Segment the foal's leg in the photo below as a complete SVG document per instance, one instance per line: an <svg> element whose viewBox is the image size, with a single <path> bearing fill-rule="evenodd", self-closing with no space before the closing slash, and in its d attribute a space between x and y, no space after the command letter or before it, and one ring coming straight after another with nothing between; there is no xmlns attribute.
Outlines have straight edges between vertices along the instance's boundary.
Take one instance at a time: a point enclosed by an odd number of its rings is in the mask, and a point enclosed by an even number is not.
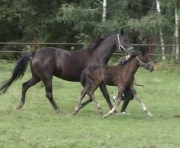
<svg viewBox="0 0 180 148"><path fill-rule="evenodd" d="M92 99L96 106L99 111L100 114L103 115L102 107L101 106L96 100L94 96L94 94L92 94Z"/></svg>
<svg viewBox="0 0 180 148"><path fill-rule="evenodd" d="M89 95L89 99L82 103L80 107L81 109L87 105L88 104L92 102L93 101L91 97Z"/></svg>
<svg viewBox="0 0 180 148"><path fill-rule="evenodd" d="M89 90L87 94L91 97L89 99L93 100L93 102L94 102L96 106L99 111L100 114L102 115L103 114L101 106L96 100L94 96L94 93L97 88L98 88L98 84L93 85L92 83L90 90L89 88Z"/></svg>
<svg viewBox="0 0 180 148"><path fill-rule="evenodd" d="M83 99L87 93L87 92L89 88L87 87L85 87L83 91L82 91L78 100L78 102L75 108L74 107L74 111L73 115L74 115L82 108L82 104L81 103Z"/></svg>
<svg viewBox="0 0 180 148"><path fill-rule="evenodd" d="M154 116L150 113L152 112L149 112L147 108L140 98L137 94L137 93L134 87L132 86L131 88L136 99L140 104L140 105L144 111L145 112L149 115L148 116L152 117Z"/></svg>
<svg viewBox="0 0 180 148"><path fill-rule="evenodd" d="M25 103L25 99L27 90L34 85L40 81L40 79L36 76L33 75L31 79L26 82L22 84L22 92L21 99L17 107L17 109L21 109L22 107Z"/></svg>
<svg viewBox="0 0 180 148"><path fill-rule="evenodd" d="M121 102L122 98L122 93L123 95L124 89L123 91L119 91L118 94L117 99L116 97L116 101L113 107L108 113L103 116L104 118L114 113L114 112Z"/></svg>
<svg viewBox="0 0 180 148"><path fill-rule="evenodd" d="M88 104L93 101L94 102L96 106L99 111L100 114L103 114L101 105L97 102L94 96L94 94L92 94L92 96L88 94L89 98L88 100L81 104L79 108L77 109L80 110L81 109Z"/></svg>
<svg viewBox="0 0 180 148"><path fill-rule="evenodd" d="M50 77L46 77L42 79L43 82L45 86L46 96L52 105L55 111L58 112L60 111L59 108L54 100L52 92L52 76L48 76Z"/></svg>
<svg viewBox="0 0 180 148"><path fill-rule="evenodd" d="M89 96L89 99L79 105L78 103L79 109L79 110L86 106L88 104L94 100L91 99L93 98ZM87 93L90 89L90 86L84 86L84 89L81 93L81 95L79 99L79 103L80 102L83 100L80 101L81 96L84 95L85 92ZM89 95L89 94L88 93L88 95ZM85 97L86 96L84 96L84 97Z"/></svg>
<svg viewBox="0 0 180 148"><path fill-rule="evenodd" d="M113 107L113 106L110 100L110 97L105 84L101 84L99 87L102 93L108 104L110 109L114 108ZM93 100L90 96L89 99L84 102L81 104L81 108L82 108L93 101Z"/></svg>

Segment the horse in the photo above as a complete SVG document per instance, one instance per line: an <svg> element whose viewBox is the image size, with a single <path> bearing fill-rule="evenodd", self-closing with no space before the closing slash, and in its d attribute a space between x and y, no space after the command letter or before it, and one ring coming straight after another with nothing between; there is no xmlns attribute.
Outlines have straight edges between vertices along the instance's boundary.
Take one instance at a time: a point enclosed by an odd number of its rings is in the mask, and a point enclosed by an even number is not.
<svg viewBox="0 0 180 148"><path fill-rule="evenodd" d="M143 50L140 55L135 55L133 56L122 65L115 66L99 65L94 65L86 68L83 72L81 78L81 83L84 87L85 86L83 90L80 95L77 105L74 109L74 116L81 108L81 102L87 93L90 97L95 103L101 115L102 114L103 114L101 106L96 100L94 96L94 93L99 86L103 84L104 85L114 86L118 86L118 93L115 104L114 105L112 109L106 114L102 117L106 117L114 113L114 112L120 103L122 99L124 92L132 86L134 81L134 76L136 72L139 67L143 67L151 72L154 70L153 64L149 61L148 57L145 51Z"/></svg>
<svg viewBox="0 0 180 148"><path fill-rule="evenodd" d="M27 66L30 60L30 66L32 75L30 79L22 84L22 92L20 101L18 105L17 104L17 109L21 109L25 103L26 93L28 89L36 84L41 81L42 81L45 87L46 96L50 102L56 112L60 112L59 108L54 99L52 91L53 90L52 86L52 82L53 76L69 81L76 82L80 82L81 72L87 67L91 65L102 65L107 64L115 49L119 49L120 51L124 51L129 57L135 53L133 48L130 43L130 42L123 29L117 33L112 33L100 38L97 42L93 47L86 50L68 51L64 49L60 49L52 47L47 47L40 50L35 51L23 56L17 63L10 78L0 87L0 94L5 94L9 87L18 79L23 77L25 73ZM101 85L100 88L108 104L110 109L114 106L111 104L110 98L105 85Z"/></svg>
<svg viewBox="0 0 180 148"><path fill-rule="evenodd" d="M126 112L127 105L128 107L129 102L135 98L136 102L137 100L138 102L143 110L143 111L147 113L148 116L153 117L152 113L149 111L143 102L140 98L135 89L135 85L137 86L141 86L145 87L142 85L136 84L135 79L133 83L133 84L130 88L126 89L124 94L122 98L123 102L123 104L120 112L122 113L119 113L125 115L127 114L131 114ZM128 59L121 59L115 64L122 64ZM113 96L113 102L115 102L117 97L115 96ZM144 50L146 49L142 49L140 50Z"/></svg>

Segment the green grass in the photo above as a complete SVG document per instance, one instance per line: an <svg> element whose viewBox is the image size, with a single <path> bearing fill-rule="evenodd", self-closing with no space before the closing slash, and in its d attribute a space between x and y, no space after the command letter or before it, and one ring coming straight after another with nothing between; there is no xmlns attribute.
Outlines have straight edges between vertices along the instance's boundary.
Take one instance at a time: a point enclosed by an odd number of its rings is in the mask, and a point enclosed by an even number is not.
<svg viewBox="0 0 180 148"><path fill-rule="evenodd" d="M57 103L60 107L63 113L55 113L48 100L46 99L43 85L40 83L30 89L27 94L26 103L21 110L16 110L16 106L19 102L21 94L21 84L30 78L30 72L28 70L23 78L15 82L12 87L10 87L6 94L0 97L0 148L72 148L122 148L180 148L180 103L180 69L165 68L161 69L160 68L151 73L143 69L139 69L136 75L136 80L138 84L142 84L146 87L136 87L138 92L146 106L151 111L154 116L153 118L148 117L142 110L139 105L134 99L128 106L128 111L132 114L127 116L118 115L113 115L105 119L100 116L93 102L86 107L79 111L77 115L73 117L72 113L82 88L80 84L64 81L60 79L54 78L53 82L54 90L54 96ZM15 64L11 63L1 62L0 67L0 80L1 82L9 78ZM109 109L99 90L97 90L95 96L102 106L105 114ZM107 87L111 96L117 95L117 87ZM121 105L118 109L120 110Z"/></svg>

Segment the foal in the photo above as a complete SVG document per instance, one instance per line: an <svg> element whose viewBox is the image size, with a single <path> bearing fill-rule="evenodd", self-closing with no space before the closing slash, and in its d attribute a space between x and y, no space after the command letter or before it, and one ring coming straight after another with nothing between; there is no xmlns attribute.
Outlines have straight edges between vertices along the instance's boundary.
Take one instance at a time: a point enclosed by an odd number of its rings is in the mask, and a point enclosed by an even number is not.
<svg viewBox="0 0 180 148"><path fill-rule="evenodd" d="M74 110L74 114L75 114L80 110L81 106L81 102L87 93L88 94L96 104L101 114L102 112L100 105L96 102L94 95L95 90L99 87L98 86L103 84L113 86L118 86L118 95L115 103L113 107L108 113L103 116L106 117L112 114L116 109L120 103L122 99L122 96L126 89L130 88L132 85L134 81L134 76L137 70L140 66L143 67L151 72L155 69L154 68L150 61L149 63L147 54L143 50L140 55L133 56L132 58L127 61L122 65L114 66L105 66L107 65L99 66L101 65L95 66L91 66L85 69L82 74L81 79L81 81L82 85L85 81L85 86L83 91L82 91L77 105Z"/></svg>

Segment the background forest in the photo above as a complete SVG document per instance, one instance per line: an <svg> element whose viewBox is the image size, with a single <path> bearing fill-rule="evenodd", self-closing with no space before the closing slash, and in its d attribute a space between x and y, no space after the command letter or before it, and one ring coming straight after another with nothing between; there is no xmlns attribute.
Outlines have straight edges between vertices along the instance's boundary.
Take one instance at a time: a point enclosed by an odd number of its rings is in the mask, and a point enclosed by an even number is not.
<svg viewBox="0 0 180 148"><path fill-rule="evenodd" d="M127 35L130 37L131 43L146 44L148 39L152 38L153 44L157 44L161 45L153 48L153 53L162 55L159 58L163 60L168 60L172 62L179 62L179 34L180 22L179 24L180 16L180 0L100 0L42 0L44 1L36 0L0 0L0 50L26 50L30 51L32 48L28 45L18 45L2 44L5 42L31 42L36 37L36 42L47 43L51 42L64 43L91 43L100 36L111 31L118 31L122 28L124 28ZM73 47L66 45L59 46L69 50ZM80 46L73 46L75 50L87 45L83 44ZM8 57L3 54L3 58L10 58ZM176 46L165 46L167 45L173 44ZM15 58L14 54L11 58Z"/></svg>

